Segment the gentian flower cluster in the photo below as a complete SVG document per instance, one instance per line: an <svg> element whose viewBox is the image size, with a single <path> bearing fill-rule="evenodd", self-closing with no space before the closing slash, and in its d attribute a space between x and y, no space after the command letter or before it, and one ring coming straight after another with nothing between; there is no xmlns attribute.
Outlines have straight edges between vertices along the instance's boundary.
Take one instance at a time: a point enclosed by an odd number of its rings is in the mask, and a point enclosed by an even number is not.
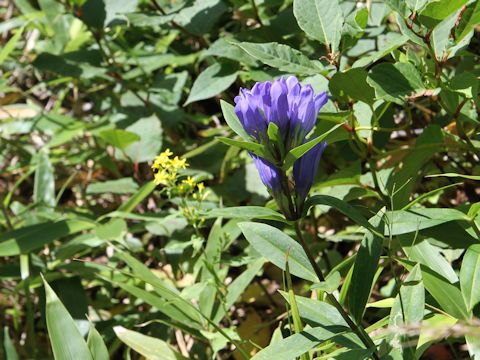
<svg viewBox="0 0 480 360"><path fill-rule="evenodd" d="M318 113L328 99L326 92L315 94L313 89L310 85L302 86L296 77L291 76L286 79L282 77L278 80L271 82L269 81L255 84L252 89L241 89L239 96L235 97L235 112L245 130L254 140L267 148L275 162L270 161L255 154L250 153L259 172L262 181L269 190L284 214L290 219L295 219L302 213L305 200L313 183L318 167L321 155L326 146L326 142L320 142L300 158L293 163L293 192L291 182L281 168L285 155L292 149L306 142L306 138L315 125ZM274 144L268 136L269 123L274 123L278 129L280 141Z"/></svg>

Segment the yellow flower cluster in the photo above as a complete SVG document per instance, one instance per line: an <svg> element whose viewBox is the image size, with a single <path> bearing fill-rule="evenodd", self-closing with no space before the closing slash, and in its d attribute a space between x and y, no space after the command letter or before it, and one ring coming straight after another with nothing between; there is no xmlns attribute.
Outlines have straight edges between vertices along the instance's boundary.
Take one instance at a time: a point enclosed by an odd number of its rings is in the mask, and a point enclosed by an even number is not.
<svg viewBox="0 0 480 360"><path fill-rule="evenodd" d="M174 190L182 195L194 194L192 196L195 200L202 201L207 194L204 191L205 187L203 182L197 183L193 177L189 176L181 181L180 183L177 183L179 170L184 169L188 166L186 159L180 159L178 156L172 157L173 153L168 149L167 149L156 157L152 166L152 169L154 173L154 180L155 184L169 187L170 191Z"/></svg>
<svg viewBox="0 0 480 360"><path fill-rule="evenodd" d="M152 169L154 173L154 180L155 184L160 185L172 185L175 183L178 173L179 169L184 169L189 165L186 163L186 159L181 159L177 156L170 158L174 154L168 149L167 149L156 157L152 166Z"/></svg>

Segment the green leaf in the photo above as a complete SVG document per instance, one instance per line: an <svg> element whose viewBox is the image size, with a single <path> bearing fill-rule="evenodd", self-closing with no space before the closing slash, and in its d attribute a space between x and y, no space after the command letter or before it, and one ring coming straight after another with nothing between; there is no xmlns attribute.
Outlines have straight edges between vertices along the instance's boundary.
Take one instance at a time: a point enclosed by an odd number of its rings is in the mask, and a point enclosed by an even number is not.
<svg viewBox="0 0 480 360"><path fill-rule="evenodd" d="M336 290L337 290L340 285L341 281L341 277L340 272L336 271L334 272L329 274L326 278L324 282L317 283L313 284L310 288L313 290L314 289L324 291L328 293L332 293Z"/></svg>
<svg viewBox="0 0 480 360"><path fill-rule="evenodd" d="M372 68L369 72L367 81L375 90L376 98L394 102L401 105L405 103L405 98L425 90L420 74L414 65L410 63L397 63L393 64L387 63L382 63Z"/></svg>
<svg viewBox="0 0 480 360"><path fill-rule="evenodd" d="M336 72L329 82L329 88L333 95L341 97L345 97L346 96L356 100L362 101L368 104L373 104L375 94L374 90L367 82L367 71L362 68L353 68L344 72Z"/></svg>
<svg viewBox="0 0 480 360"><path fill-rule="evenodd" d="M89 349L74 320L48 283L43 279L46 297L46 319L48 332L54 356L56 360L73 360L78 359L93 360L92 356Z"/></svg>
<svg viewBox="0 0 480 360"><path fill-rule="evenodd" d="M363 227L373 233L379 236L383 236L381 232L380 232L365 219L365 217L352 206L346 202L340 199L327 195L316 195L308 199L305 206L306 212L311 207L317 205L324 205L329 206L339 211L348 217L352 220L357 224Z"/></svg>
<svg viewBox="0 0 480 360"><path fill-rule="evenodd" d="M286 45L272 42L270 43L256 43L243 42L234 44L238 46L249 55L265 64L285 72L307 75L315 75L322 71L323 69L320 64L311 60L301 52Z"/></svg>
<svg viewBox="0 0 480 360"><path fill-rule="evenodd" d="M450 34L452 29L455 25L457 20L457 15L458 14L454 13L442 21L434 28L431 36L431 40L436 58L438 61L442 61L446 58L445 54L448 48Z"/></svg>
<svg viewBox="0 0 480 360"><path fill-rule="evenodd" d="M152 115L148 117L143 118L126 128L127 131L136 134L141 138L137 141L125 148L125 152L134 163L144 162L149 161L157 155L162 147L162 133L163 133L160 121L156 115Z"/></svg>
<svg viewBox="0 0 480 360"><path fill-rule="evenodd" d="M407 36L394 32L389 32L386 36L378 38L378 50L373 52L367 56L364 56L357 60L352 66L353 68L360 67L365 67L375 62L389 54L393 51L407 42L409 38Z"/></svg>
<svg viewBox="0 0 480 360"><path fill-rule="evenodd" d="M468 35L474 28L474 27L480 23L480 1L474 1L467 5L467 6L463 12L461 19L458 25L455 29L456 41L458 43Z"/></svg>
<svg viewBox="0 0 480 360"><path fill-rule="evenodd" d="M338 51L344 19L342 10L339 5L337 0L294 0L294 15L301 29L308 35L326 45L330 52L335 53Z"/></svg>
<svg viewBox="0 0 480 360"><path fill-rule="evenodd" d="M430 28L434 28L438 24L461 8L469 0L436 0L428 3L420 13L419 19L421 23L425 25Z"/></svg>
<svg viewBox="0 0 480 360"><path fill-rule="evenodd" d="M439 248L430 244L429 239L418 239L418 233L412 233L398 236L400 243L408 259L427 266L451 282L452 284L458 282L458 277L451 265L442 255Z"/></svg>
<svg viewBox="0 0 480 360"><path fill-rule="evenodd" d="M385 234L388 235L391 231L391 235L398 235L412 232L436 226L451 221L468 221L469 219L467 215L458 210L450 208L412 208L406 211L402 210L391 211L386 213L386 218L388 222L385 229Z"/></svg>
<svg viewBox="0 0 480 360"><path fill-rule="evenodd" d="M427 175L424 177L459 177L471 180L480 180L480 176L478 175L471 175L455 173L443 173L441 174L437 174Z"/></svg>
<svg viewBox="0 0 480 360"><path fill-rule="evenodd" d="M416 342L414 337L402 336L399 334L395 334L395 327L416 326L420 325L424 315L425 299L425 290L422 281L422 274L419 264L413 267L408 275L403 282L399 293L395 298L390 314L389 325L394 333L394 340L390 343L402 345L398 348L403 352L405 358L409 353L413 354L408 358L414 358ZM400 339L401 343L397 343Z"/></svg>
<svg viewBox="0 0 480 360"><path fill-rule="evenodd" d="M13 35L3 47L0 51L0 66L7 59L10 54L14 51L17 44L20 39L24 29L23 27L21 28L16 30L15 34Z"/></svg>
<svg viewBox="0 0 480 360"><path fill-rule="evenodd" d="M7 326L4 326L3 346L6 358L5 360L19 360L19 358L14 345L11 339L9 334L9 330Z"/></svg>
<svg viewBox="0 0 480 360"><path fill-rule="evenodd" d="M197 101L211 98L229 88L235 81L237 77L237 69L231 65L226 63L215 63L203 71L196 79L192 87L189 95L184 105L184 106Z"/></svg>
<svg viewBox="0 0 480 360"><path fill-rule="evenodd" d="M333 326L328 330L321 328L312 328L301 332L280 340L266 347L250 359L253 360L269 360L273 359L280 360L291 360L296 358L326 341L340 334L345 329L342 327L337 327Z"/></svg>
<svg viewBox="0 0 480 360"><path fill-rule="evenodd" d="M219 217L231 219L235 218L246 219L260 219L273 220L282 222L286 222L286 221L282 214L281 214L276 211L269 208L257 206L241 206L237 207L230 207L213 209L201 215L207 218L215 218Z"/></svg>
<svg viewBox="0 0 480 360"><path fill-rule="evenodd" d="M323 133L319 136L309 141L290 150L287 154L285 158L282 168L286 172L292 165L293 167L294 162L308 152L312 148L316 145L324 140L337 129L343 125L341 124L337 124L332 127L327 131Z"/></svg>
<svg viewBox="0 0 480 360"><path fill-rule="evenodd" d="M92 229L95 225L93 222L79 219L72 219L70 220L62 220L55 222L47 222L28 226L3 233L0 237L0 256L15 256L21 254L27 254L43 246L63 237L77 233L83 230Z"/></svg>
<svg viewBox="0 0 480 360"><path fill-rule="evenodd" d="M156 187L156 184L152 181L146 183L133 195L125 202L123 202L120 206L117 211L124 212L130 212L140 203L148 196L151 194Z"/></svg>
<svg viewBox="0 0 480 360"><path fill-rule="evenodd" d="M128 131L121 129L108 129L100 132L98 135L104 140L108 143L120 149L124 149L133 143L137 141L141 140L141 138L138 134Z"/></svg>
<svg viewBox="0 0 480 360"><path fill-rule="evenodd" d="M128 330L121 326L115 326L113 329L118 338L124 343L140 354L151 360L188 360L176 351L168 344L162 340L144 335L138 332Z"/></svg>
<svg viewBox="0 0 480 360"><path fill-rule="evenodd" d="M471 311L476 304L480 302L480 245L476 244L470 246L467 250L464 256L460 272L460 281L462 294L468 310Z"/></svg>
<svg viewBox="0 0 480 360"><path fill-rule="evenodd" d="M379 236L372 232L367 232L361 243L355 259L351 281L347 296L347 303L350 311L357 324L360 324L373 288L380 258L383 248L383 236ZM377 216L372 218L369 223L369 228L375 228L377 233L382 233L384 223L378 213Z"/></svg>
<svg viewBox="0 0 480 360"><path fill-rule="evenodd" d="M350 331L348 325L334 306L320 300L295 295L295 297L301 318L308 324L313 327L324 327L328 329L332 326L338 326L343 328L343 331ZM288 294L280 290L280 294L289 302ZM359 340L361 345L361 341Z"/></svg>
<svg viewBox="0 0 480 360"><path fill-rule="evenodd" d="M39 151L37 158L37 162L35 171L34 186L34 202L40 205L54 207L56 202L55 199L55 186L54 169L49 159L48 155L46 151Z"/></svg>
<svg viewBox="0 0 480 360"><path fill-rule="evenodd" d="M246 150L254 153L260 156L265 158L267 157L265 153L264 146L260 144L249 141L241 141L228 138L224 137L218 137L217 139L226 144L231 146L235 146Z"/></svg>
<svg viewBox="0 0 480 360"><path fill-rule="evenodd" d="M92 323L90 323L90 327L87 339L87 344L94 360L107 360L110 358L109 355L108 350L100 333L97 331Z"/></svg>
<svg viewBox="0 0 480 360"><path fill-rule="evenodd" d="M422 10L425 5L430 1L428 0L406 0L406 3L409 8L412 12L413 13L417 13L421 10Z"/></svg>
<svg viewBox="0 0 480 360"><path fill-rule="evenodd" d="M125 220L119 218L115 218L104 224L100 224L96 227L95 232L96 235L99 239L107 241L111 241L115 240L119 241L123 240L123 239L127 232L127 224Z"/></svg>
<svg viewBox="0 0 480 360"><path fill-rule="evenodd" d="M462 320L470 319L471 315L465 304L464 299L460 290L457 286L453 285L447 280L428 267L423 265L420 265L422 272L423 283L426 289L433 297L445 312L457 319ZM400 259L396 260L410 271L414 266L416 264L408 260Z"/></svg>
<svg viewBox="0 0 480 360"><path fill-rule="evenodd" d="M313 282L319 282L301 245L281 231L271 226L265 224L249 222L243 222L238 224L244 235L247 240L258 253L283 270L285 270L285 257L288 252L288 262L291 274Z"/></svg>
<svg viewBox="0 0 480 360"><path fill-rule="evenodd" d="M138 189L138 184L131 178L121 178L123 179L112 180L90 184L88 186L86 192L88 194L100 194L104 193L121 194L135 193Z"/></svg>
<svg viewBox="0 0 480 360"><path fill-rule="evenodd" d="M245 131L237 116L234 108L235 107L223 100L220 100L221 109L225 120L229 127L238 135L242 138L247 141L251 139L250 135Z"/></svg>
<svg viewBox="0 0 480 360"><path fill-rule="evenodd" d="M220 20L223 14L227 9L226 4L220 0L194 0L196 1L186 3L190 6L185 6L178 12L174 19L174 22L182 26L190 33L198 36L210 32L217 21ZM178 2L183 6L184 2Z"/></svg>

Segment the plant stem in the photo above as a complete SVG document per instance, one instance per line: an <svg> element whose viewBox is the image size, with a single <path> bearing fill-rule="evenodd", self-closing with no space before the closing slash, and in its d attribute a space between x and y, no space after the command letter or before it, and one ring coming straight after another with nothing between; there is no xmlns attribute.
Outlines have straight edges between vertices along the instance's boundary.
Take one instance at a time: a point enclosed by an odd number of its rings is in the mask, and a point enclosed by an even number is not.
<svg viewBox="0 0 480 360"><path fill-rule="evenodd" d="M376 360L380 359L377 353L376 345L370 337L366 332L360 325L356 325L335 297L331 294L327 293L326 295L328 300L338 311L342 317L351 329L360 339L368 349L374 349L372 356ZM300 221L298 220L294 222L294 226L296 234L316 274L320 281L325 281L323 274L310 251L306 242L302 234L300 226Z"/></svg>

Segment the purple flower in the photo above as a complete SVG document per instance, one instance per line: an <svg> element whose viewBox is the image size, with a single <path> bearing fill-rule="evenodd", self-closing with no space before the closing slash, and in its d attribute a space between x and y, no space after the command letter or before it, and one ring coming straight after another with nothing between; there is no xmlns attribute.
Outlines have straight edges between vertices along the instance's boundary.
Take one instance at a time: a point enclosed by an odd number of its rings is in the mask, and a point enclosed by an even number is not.
<svg viewBox="0 0 480 360"><path fill-rule="evenodd" d="M297 210L297 212L301 212L303 207L304 202L309 192L315 178L318 168L321 156L327 145L327 142L320 142L312 148L300 158L296 160L293 166L293 177L295 184L295 195Z"/></svg>
<svg viewBox="0 0 480 360"><path fill-rule="evenodd" d="M249 153L253 159L261 179L263 183L273 194L275 198L282 192L281 177L280 169L275 166L266 160L252 153Z"/></svg>
<svg viewBox="0 0 480 360"><path fill-rule="evenodd" d="M313 129L320 109L328 101L326 92L315 94L311 85L302 86L296 77L291 76L286 79L282 77L278 80L271 82L256 83L252 89L241 89L239 95L235 99L235 111L245 131L268 150L277 163L272 163L263 158L251 153L254 160L262 181L272 194L280 208L288 219L294 219L301 215L306 197L313 183L318 167L321 155L326 146L324 142L318 144L307 152L304 156L296 160L293 167L294 191L290 191L286 173L281 168L285 154L292 149L306 142L306 137ZM271 144L267 133L268 126L271 121L278 126L280 138Z"/></svg>
<svg viewBox="0 0 480 360"><path fill-rule="evenodd" d="M328 98L326 92L316 95L310 85L302 86L296 77L291 76L286 79L282 77L278 80L271 82L256 83L251 90L241 89L239 94L235 99L235 112L247 133L260 142L266 142L268 125L271 121L278 126L285 142L286 151L303 143L307 134L313 129L320 109L326 103Z"/></svg>

